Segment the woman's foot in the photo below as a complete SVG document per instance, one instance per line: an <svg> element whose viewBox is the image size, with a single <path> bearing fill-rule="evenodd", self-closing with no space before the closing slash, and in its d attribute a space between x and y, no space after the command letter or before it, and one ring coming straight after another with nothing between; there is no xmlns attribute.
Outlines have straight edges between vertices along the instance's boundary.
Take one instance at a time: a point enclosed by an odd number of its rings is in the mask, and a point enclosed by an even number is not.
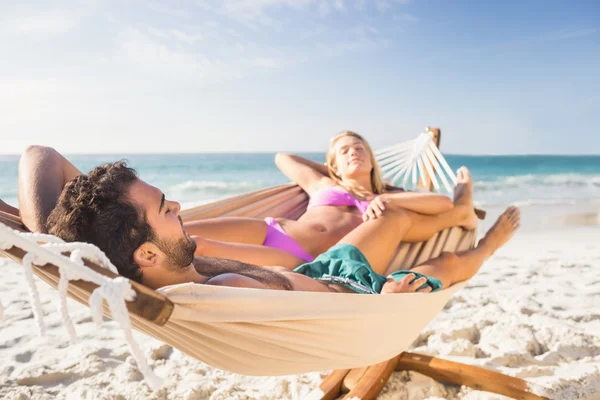
<svg viewBox="0 0 600 400"><path fill-rule="evenodd" d="M469 170L463 166L457 170L457 180L454 192L454 207L461 215L459 225L468 230L477 228L478 220L473 208L473 182Z"/></svg>
<svg viewBox="0 0 600 400"><path fill-rule="evenodd" d="M520 210L514 206L508 208L500 215L495 223L480 241L477 247L480 248L484 248L488 251L490 256L507 242L513 235L520 226Z"/></svg>
<svg viewBox="0 0 600 400"><path fill-rule="evenodd" d="M440 146L441 130L438 128L434 128L428 127L426 132L430 132L432 136L432 140L436 146L437 147L439 148Z"/></svg>

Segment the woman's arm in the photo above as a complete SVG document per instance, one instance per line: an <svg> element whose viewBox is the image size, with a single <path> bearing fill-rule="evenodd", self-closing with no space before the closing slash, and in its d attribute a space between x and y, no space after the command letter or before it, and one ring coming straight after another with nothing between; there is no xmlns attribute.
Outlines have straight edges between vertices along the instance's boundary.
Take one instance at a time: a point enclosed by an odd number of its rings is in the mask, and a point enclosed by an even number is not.
<svg viewBox="0 0 600 400"><path fill-rule="evenodd" d="M325 186L332 186L334 183L328 175L328 170L326 166L293 154L283 153L277 153L275 159L275 163L280 170L289 178L296 183L305 191L309 194L315 190Z"/></svg>
<svg viewBox="0 0 600 400"><path fill-rule="evenodd" d="M386 192L379 196L382 199L385 206L389 206L402 208L408 210L422 214L433 215L448 211L453 208L453 201L449 198L443 195L431 193L413 192L403 191L405 192Z"/></svg>

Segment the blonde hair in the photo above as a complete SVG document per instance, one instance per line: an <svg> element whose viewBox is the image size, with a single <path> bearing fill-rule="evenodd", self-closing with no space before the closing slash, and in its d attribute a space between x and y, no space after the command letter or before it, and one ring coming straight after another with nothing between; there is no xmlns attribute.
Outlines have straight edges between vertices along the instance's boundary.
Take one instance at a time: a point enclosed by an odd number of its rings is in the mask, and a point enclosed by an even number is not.
<svg viewBox="0 0 600 400"><path fill-rule="evenodd" d="M332 138L326 156L326 164L328 168L329 175L334 182L345 189L349 192L362 197L372 193L361 193L343 181L343 180L336 172L335 144L341 137L352 137L356 138L362 142L369 155L371 163L373 167L370 174L371 182L371 189L373 194L382 194L385 190L385 185L383 181L382 172L371 148L365 139L360 135L352 131L343 131Z"/></svg>

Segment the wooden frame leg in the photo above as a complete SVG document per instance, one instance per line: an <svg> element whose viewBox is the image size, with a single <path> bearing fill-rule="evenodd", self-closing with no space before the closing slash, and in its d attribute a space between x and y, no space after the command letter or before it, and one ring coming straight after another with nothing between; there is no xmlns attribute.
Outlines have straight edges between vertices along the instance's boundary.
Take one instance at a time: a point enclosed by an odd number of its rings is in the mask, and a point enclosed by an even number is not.
<svg viewBox="0 0 600 400"><path fill-rule="evenodd" d="M545 389L530 382L483 368L450 361L420 354L403 352L399 355L387 361L367 367L334 371L323 381L320 388L312 392L307 398L311 400L322 399L334 399L345 393L344 399L358 398L362 400L369 400L376 399L394 371L410 370L423 374L443 383L462 386L467 386L473 389L499 394L519 400L549 400L543 396Z"/></svg>

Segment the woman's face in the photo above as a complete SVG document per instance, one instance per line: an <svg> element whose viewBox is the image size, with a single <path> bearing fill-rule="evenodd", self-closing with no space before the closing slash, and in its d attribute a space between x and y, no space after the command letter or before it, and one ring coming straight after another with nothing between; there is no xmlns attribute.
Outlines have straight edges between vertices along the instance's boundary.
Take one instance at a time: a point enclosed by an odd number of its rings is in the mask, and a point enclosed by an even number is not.
<svg viewBox="0 0 600 400"><path fill-rule="evenodd" d="M370 175L373 166L371 160L371 156L364 143L358 138L351 136L343 136L335 142L334 147L336 174L343 179L348 178L357 178L366 175Z"/></svg>

